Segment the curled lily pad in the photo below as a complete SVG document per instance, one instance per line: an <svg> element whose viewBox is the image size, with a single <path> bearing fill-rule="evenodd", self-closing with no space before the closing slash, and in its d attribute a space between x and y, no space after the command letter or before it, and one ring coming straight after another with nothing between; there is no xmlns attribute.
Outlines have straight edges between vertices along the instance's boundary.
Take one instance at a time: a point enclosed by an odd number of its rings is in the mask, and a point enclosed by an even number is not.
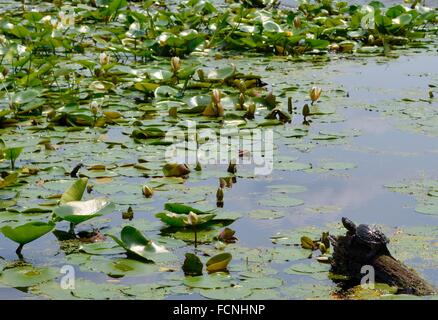
<svg viewBox="0 0 438 320"><path fill-rule="evenodd" d="M184 263L182 267L183 270L185 275L197 276L202 275L203 264L202 263L200 259L194 254L190 253L186 253Z"/></svg>
<svg viewBox="0 0 438 320"><path fill-rule="evenodd" d="M129 226L125 226L122 230L120 239L112 235L108 235L120 246L125 249L128 253L141 258L152 261L157 262L162 262L167 261L174 260L174 257L165 247L157 245L157 244L143 236L143 234L137 229L133 227Z"/></svg>
<svg viewBox="0 0 438 320"><path fill-rule="evenodd" d="M115 205L107 199L101 198L84 201L71 201L64 204L54 209L53 211L56 215L62 219L70 222L74 224L78 224L88 220L105 214L112 213L114 209Z"/></svg>
<svg viewBox="0 0 438 320"><path fill-rule="evenodd" d="M199 215L200 214L208 213L208 211L204 211L185 205L178 203L166 203L165 205L165 209L171 212L179 214L188 214L191 212L195 213Z"/></svg>
<svg viewBox="0 0 438 320"><path fill-rule="evenodd" d="M88 182L88 178L80 178L73 183L63 194L60 200L61 205L62 204L73 201L80 201L86 188Z"/></svg>
<svg viewBox="0 0 438 320"><path fill-rule="evenodd" d="M222 271L225 271L233 256L229 253L221 253L209 259L206 264L207 270L210 274L211 273Z"/></svg>
<svg viewBox="0 0 438 320"><path fill-rule="evenodd" d="M176 227L185 227L191 225L188 220L188 215L186 214L178 214L171 212L161 212L155 215L155 216L165 223L171 226ZM201 225L213 219L216 215L214 214L201 214L203 215L198 215L197 225Z"/></svg>
<svg viewBox="0 0 438 320"><path fill-rule="evenodd" d="M167 177L179 177L184 176L190 173L190 170L187 165L183 164L167 163L169 164L164 165L163 170L164 176Z"/></svg>
<svg viewBox="0 0 438 320"><path fill-rule="evenodd" d="M315 244L313 240L306 236L302 236L304 237L301 237L301 244L302 248L307 249L314 250L316 244Z"/></svg>
<svg viewBox="0 0 438 320"><path fill-rule="evenodd" d="M16 160L20 155L24 148L22 147L12 147L14 148L9 148L3 149L3 154L4 158L11 161L11 170L15 170L15 162Z"/></svg>
<svg viewBox="0 0 438 320"><path fill-rule="evenodd" d="M12 185L14 185L18 178L18 174L19 173L15 172L8 175L5 178L1 178L0 176L0 189L5 188Z"/></svg>

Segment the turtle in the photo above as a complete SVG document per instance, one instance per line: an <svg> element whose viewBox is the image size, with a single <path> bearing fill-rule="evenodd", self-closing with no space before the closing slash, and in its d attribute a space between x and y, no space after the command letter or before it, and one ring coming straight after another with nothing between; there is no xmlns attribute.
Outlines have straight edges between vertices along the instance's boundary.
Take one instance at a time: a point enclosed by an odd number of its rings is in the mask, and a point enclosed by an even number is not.
<svg viewBox="0 0 438 320"><path fill-rule="evenodd" d="M352 237L352 241L356 241L361 244L366 246L371 250L367 257L369 259L376 255L379 251L389 255L389 251L386 246L389 242L389 240L382 231L380 231L377 227L373 225L361 224L357 226L352 221L345 217L342 218L342 223L347 230L348 230L347 235L350 235Z"/></svg>

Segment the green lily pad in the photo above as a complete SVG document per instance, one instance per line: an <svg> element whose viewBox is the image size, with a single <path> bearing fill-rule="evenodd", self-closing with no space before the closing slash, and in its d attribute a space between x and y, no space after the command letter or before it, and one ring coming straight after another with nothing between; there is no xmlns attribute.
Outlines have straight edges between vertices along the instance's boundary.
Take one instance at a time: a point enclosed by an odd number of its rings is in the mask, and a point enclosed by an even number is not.
<svg viewBox="0 0 438 320"><path fill-rule="evenodd" d="M248 213L248 216L255 219L276 219L281 218L285 216L285 213L283 212L278 211L274 210L270 210L258 209L260 210L255 210Z"/></svg>
<svg viewBox="0 0 438 320"><path fill-rule="evenodd" d="M60 200L60 203L63 204L73 201L80 201L86 188L88 182L88 178L80 178L73 183L63 194Z"/></svg>
<svg viewBox="0 0 438 320"><path fill-rule="evenodd" d="M353 163L343 162L328 162L321 165L322 170L323 169L328 170L346 170L355 168L357 166Z"/></svg>
<svg viewBox="0 0 438 320"><path fill-rule="evenodd" d="M225 271L233 256L229 253L221 253L209 259L206 263L207 272L212 273L221 271Z"/></svg>
<svg viewBox="0 0 438 320"><path fill-rule="evenodd" d="M88 271L101 272L113 277L119 277L126 276L130 277L137 276L144 276L158 271L157 265L144 263L136 260L130 259L123 259L107 260L109 259L98 257L100 258L92 259L80 267Z"/></svg>
<svg viewBox="0 0 438 320"><path fill-rule="evenodd" d="M164 247L158 245L152 241L145 238L141 232L135 228L130 226L125 226L121 232L121 239L119 239L113 235L109 235L117 244L123 248L129 253L135 256L143 258L150 261L159 262L165 262L174 260L176 258Z"/></svg>
<svg viewBox="0 0 438 320"><path fill-rule="evenodd" d="M302 283L288 287L282 288L281 291L286 298L291 299L320 299L325 300L333 298L331 295L334 290L332 287L326 285L310 283Z"/></svg>
<svg viewBox="0 0 438 320"><path fill-rule="evenodd" d="M35 222L31 222L21 225L15 227L7 226L2 227L0 230L6 237L22 245L33 241L41 237L54 229L55 225L54 223L47 223L36 221Z"/></svg>
<svg viewBox="0 0 438 320"><path fill-rule="evenodd" d="M435 204L425 204L417 205L415 209L416 212L429 215L438 215L438 203L433 203Z"/></svg>
<svg viewBox="0 0 438 320"><path fill-rule="evenodd" d="M43 282L48 281L58 276L60 272L56 272L53 268L43 267L21 266L4 270L0 277L0 282L12 287L28 287L36 285Z"/></svg>
<svg viewBox="0 0 438 320"><path fill-rule="evenodd" d="M211 289L224 288L231 287L231 279L229 275L219 273L215 273L215 274L199 276L191 277L193 276L188 276L183 280L183 284L187 286L192 288Z"/></svg>
<svg viewBox="0 0 438 320"><path fill-rule="evenodd" d="M203 264L202 263L200 259L194 254L190 253L186 253L184 263L182 267L183 270L185 275L196 276L202 275Z"/></svg>
<svg viewBox="0 0 438 320"><path fill-rule="evenodd" d="M263 199L258 202L260 205L274 207L288 207L299 206L304 204L303 200L285 196L279 196L271 198Z"/></svg>
<svg viewBox="0 0 438 320"><path fill-rule="evenodd" d="M171 226L176 227L184 227L191 226L188 222L188 215L186 214L179 214L171 212L160 212L155 215L155 217L159 218L161 221ZM213 219L216 215L217 214L199 214L198 217L197 225L201 225Z"/></svg>
<svg viewBox="0 0 438 320"><path fill-rule="evenodd" d="M218 289L201 289L199 292L202 296L209 299L222 300L240 300L251 295L252 291L250 289L242 287L236 286L234 287Z"/></svg>
<svg viewBox="0 0 438 320"><path fill-rule="evenodd" d="M295 264L288 268L283 271L288 274L307 275L311 275L321 273L325 274L329 271L330 267L329 265L323 264L317 262L313 262L310 264L302 264L304 263Z"/></svg>
<svg viewBox="0 0 438 320"><path fill-rule="evenodd" d="M259 278L250 278L245 280L240 283L244 288L257 289L270 289L280 287L283 285L283 281L281 279L268 277L263 277Z"/></svg>

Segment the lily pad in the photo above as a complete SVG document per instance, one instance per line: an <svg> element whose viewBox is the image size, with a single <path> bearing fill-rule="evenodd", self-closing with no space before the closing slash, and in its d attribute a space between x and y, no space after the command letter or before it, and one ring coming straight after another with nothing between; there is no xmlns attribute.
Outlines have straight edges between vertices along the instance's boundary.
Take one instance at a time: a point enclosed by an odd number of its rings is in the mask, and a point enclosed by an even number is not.
<svg viewBox="0 0 438 320"><path fill-rule="evenodd" d="M202 296L209 299L222 300L240 300L251 295L253 293L250 289L243 287L236 286L234 287L218 289L201 289L199 292Z"/></svg>
<svg viewBox="0 0 438 320"><path fill-rule="evenodd" d="M152 241L145 238L141 232L135 228L130 226L125 226L121 232L121 239L119 239L113 235L109 235L117 244L123 248L129 253L135 256L148 260L156 262L164 262L171 261L175 259L173 255L164 247L158 245Z"/></svg>
<svg viewBox="0 0 438 320"><path fill-rule="evenodd" d="M290 207L299 206L304 204L304 201L300 199L290 197L282 196L279 196L271 198L263 199L258 202L260 205L272 207Z"/></svg>
<svg viewBox="0 0 438 320"><path fill-rule="evenodd" d="M0 230L6 237L22 245L33 241L39 238L49 232L52 231L55 226L55 224L51 222L47 223L36 221L35 222L31 222L21 225L15 227L7 226L2 227Z"/></svg>
<svg viewBox="0 0 438 320"><path fill-rule="evenodd" d="M184 279L183 284L189 287L194 288L209 289L226 288L231 287L232 282L231 281L231 277L225 274L219 273L215 273L215 274L199 276L191 277L193 276L188 276Z"/></svg>
<svg viewBox="0 0 438 320"><path fill-rule="evenodd" d="M85 201L71 201L64 204L54 209L53 212L59 217L74 224L78 224L93 218L101 216L107 214L112 213L115 207L113 203L108 200L103 198L102 198Z"/></svg>
<svg viewBox="0 0 438 320"><path fill-rule="evenodd" d="M44 267L21 266L4 270L0 277L0 282L12 287L28 287L36 285L43 282L48 281L60 275L57 271L52 268Z"/></svg>
<svg viewBox="0 0 438 320"><path fill-rule="evenodd" d="M225 271L233 256L229 253L221 253L209 259L206 263L207 272L212 273L221 271Z"/></svg>

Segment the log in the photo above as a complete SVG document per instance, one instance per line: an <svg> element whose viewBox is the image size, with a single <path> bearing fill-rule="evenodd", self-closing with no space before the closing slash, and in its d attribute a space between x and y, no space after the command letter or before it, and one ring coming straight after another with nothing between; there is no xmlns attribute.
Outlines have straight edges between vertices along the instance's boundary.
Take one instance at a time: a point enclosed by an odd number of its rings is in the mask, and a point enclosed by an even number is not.
<svg viewBox="0 0 438 320"><path fill-rule="evenodd" d="M394 258L386 247L384 246L374 254L371 253L371 249L366 245L354 240L352 232L347 231L345 236L329 237L334 250L331 262L331 271L335 274L346 276L348 280L342 282L343 284L350 287L360 284L365 274L361 272L363 266L373 266L375 274L375 281L397 287L399 293L411 294L420 296L429 295L436 293L436 289L426 281L415 271Z"/></svg>

